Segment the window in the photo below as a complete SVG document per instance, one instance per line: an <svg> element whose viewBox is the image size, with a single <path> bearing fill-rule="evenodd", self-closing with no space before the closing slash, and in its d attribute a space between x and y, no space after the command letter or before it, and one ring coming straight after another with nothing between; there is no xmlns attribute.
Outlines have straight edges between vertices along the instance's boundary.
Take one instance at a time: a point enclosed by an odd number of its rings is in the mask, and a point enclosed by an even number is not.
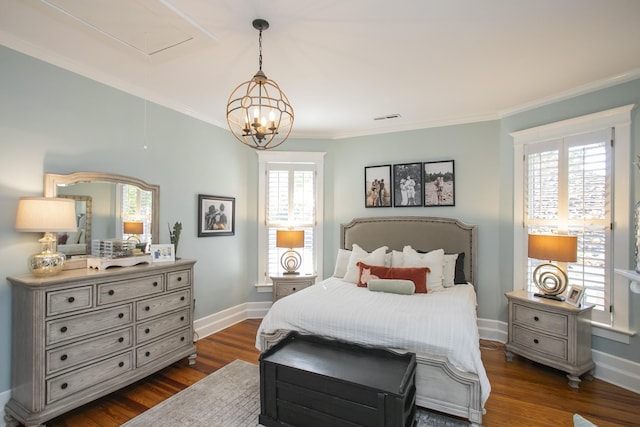
<svg viewBox="0 0 640 427"><path fill-rule="evenodd" d="M143 190L134 185L124 184L117 184L118 200L120 216L119 224L116 228L120 230L120 234L125 238L130 236L124 234L124 222L143 222L143 233L137 236L141 242L151 242L151 222L152 200L152 192Z"/></svg>
<svg viewBox="0 0 640 427"><path fill-rule="evenodd" d="M259 221L260 225L258 240L259 284L268 284L271 276L279 276L284 272L279 260L286 249L276 247L276 230L281 229L289 229L304 230L304 248L295 249L302 257L302 264L298 271L302 274L314 274L322 269L322 213L323 153L265 152L259 152Z"/></svg>
<svg viewBox="0 0 640 427"><path fill-rule="evenodd" d="M630 192L631 162L630 105L568 120L512 133L514 140L514 289L536 290L531 279L532 271L540 261L527 258L527 234L532 233L566 233L578 236L578 261L567 265L569 284L585 286L585 302L595 305L592 315L594 334L627 343L628 336L634 334L629 329L629 282L613 272L615 268L628 269L630 260L630 230L633 226L630 220Z"/></svg>

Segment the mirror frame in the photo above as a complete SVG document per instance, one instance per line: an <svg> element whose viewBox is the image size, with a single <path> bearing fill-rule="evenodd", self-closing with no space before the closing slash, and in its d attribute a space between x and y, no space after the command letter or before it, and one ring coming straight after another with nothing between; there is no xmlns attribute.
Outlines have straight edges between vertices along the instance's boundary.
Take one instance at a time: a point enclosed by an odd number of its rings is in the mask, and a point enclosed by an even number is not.
<svg viewBox="0 0 640 427"><path fill-rule="evenodd" d="M83 182L107 182L134 185L146 191L152 191L152 204L151 229L152 243L156 244L159 243L159 223L160 189L159 185L150 184L139 179L122 175L96 172L75 172L67 174L44 173L44 197L57 197L57 185L62 184L66 185Z"/></svg>

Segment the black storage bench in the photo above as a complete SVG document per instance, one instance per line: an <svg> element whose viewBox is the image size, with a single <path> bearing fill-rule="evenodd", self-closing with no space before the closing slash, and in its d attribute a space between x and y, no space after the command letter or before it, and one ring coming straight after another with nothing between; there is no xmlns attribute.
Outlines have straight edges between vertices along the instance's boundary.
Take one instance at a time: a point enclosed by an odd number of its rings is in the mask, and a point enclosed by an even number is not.
<svg viewBox="0 0 640 427"><path fill-rule="evenodd" d="M384 426L409 427L415 424L415 378L416 362L414 353L401 354L384 349L367 347L293 332L260 356L260 376L261 410L259 421L263 426L296 426L300 427L327 426Z"/></svg>

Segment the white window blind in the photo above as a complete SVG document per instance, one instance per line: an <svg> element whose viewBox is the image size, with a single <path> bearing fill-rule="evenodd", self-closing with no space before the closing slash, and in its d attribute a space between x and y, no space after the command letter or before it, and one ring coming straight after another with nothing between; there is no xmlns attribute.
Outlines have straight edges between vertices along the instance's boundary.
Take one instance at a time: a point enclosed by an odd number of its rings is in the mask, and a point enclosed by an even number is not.
<svg viewBox="0 0 640 427"><path fill-rule="evenodd" d="M280 258L287 249L276 247L276 230L281 229L288 229L305 230L304 248L295 249L302 257L302 264L299 270L300 274L312 274L314 270L314 232L316 217L315 165L303 164L276 164L267 165L267 192L268 196L266 209L268 276L282 275L283 270L280 264Z"/></svg>
<svg viewBox="0 0 640 427"><path fill-rule="evenodd" d="M585 286L585 302L596 305L592 315L593 320L603 323L610 323L610 312L611 266L611 183L610 179L611 147L611 130L601 131L526 146L525 152L525 222L527 232L533 234L567 233L578 237L578 254L576 263L569 263L566 267L570 285ZM530 291L537 291L532 281L532 271L542 261L528 258L526 282Z"/></svg>

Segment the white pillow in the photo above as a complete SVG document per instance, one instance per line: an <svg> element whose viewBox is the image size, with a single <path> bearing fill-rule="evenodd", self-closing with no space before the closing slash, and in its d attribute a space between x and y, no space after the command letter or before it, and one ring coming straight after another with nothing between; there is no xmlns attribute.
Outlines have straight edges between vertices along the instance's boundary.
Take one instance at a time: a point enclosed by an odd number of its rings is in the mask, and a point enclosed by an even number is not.
<svg viewBox="0 0 640 427"><path fill-rule="evenodd" d="M410 246L405 246L403 249L403 267L427 267L431 270L427 277L427 288L432 291L443 290L443 279L444 249L438 249L424 254L419 253Z"/></svg>
<svg viewBox="0 0 640 427"><path fill-rule="evenodd" d="M356 244L353 244L353 250L352 250L346 272L343 279L348 282L354 283L358 283L359 275L359 267L355 264L362 262L369 265L380 266L385 266L385 255L388 248L387 246L380 247L370 253L367 252Z"/></svg>
<svg viewBox="0 0 640 427"><path fill-rule="evenodd" d="M339 249L338 252L335 265L333 276L338 278L342 278L346 275L347 268L351 254L351 251L344 249Z"/></svg>
<svg viewBox="0 0 640 427"><path fill-rule="evenodd" d="M395 268L399 268L403 267L403 252L394 250L391 253L392 256L391 267Z"/></svg>
<svg viewBox="0 0 640 427"><path fill-rule="evenodd" d="M455 286L455 272L456 262L459 254L444 254L443 277L443 286L446 288Z"/></svg>
<svg viewBox="0 0 640 427"><path fill-rule="evenodd" d="M66 244L77 244L79 241L80 236L82 232L81 231L77 231L75 232L71 232L67 233L68 235L67 241Z"/></svg>

